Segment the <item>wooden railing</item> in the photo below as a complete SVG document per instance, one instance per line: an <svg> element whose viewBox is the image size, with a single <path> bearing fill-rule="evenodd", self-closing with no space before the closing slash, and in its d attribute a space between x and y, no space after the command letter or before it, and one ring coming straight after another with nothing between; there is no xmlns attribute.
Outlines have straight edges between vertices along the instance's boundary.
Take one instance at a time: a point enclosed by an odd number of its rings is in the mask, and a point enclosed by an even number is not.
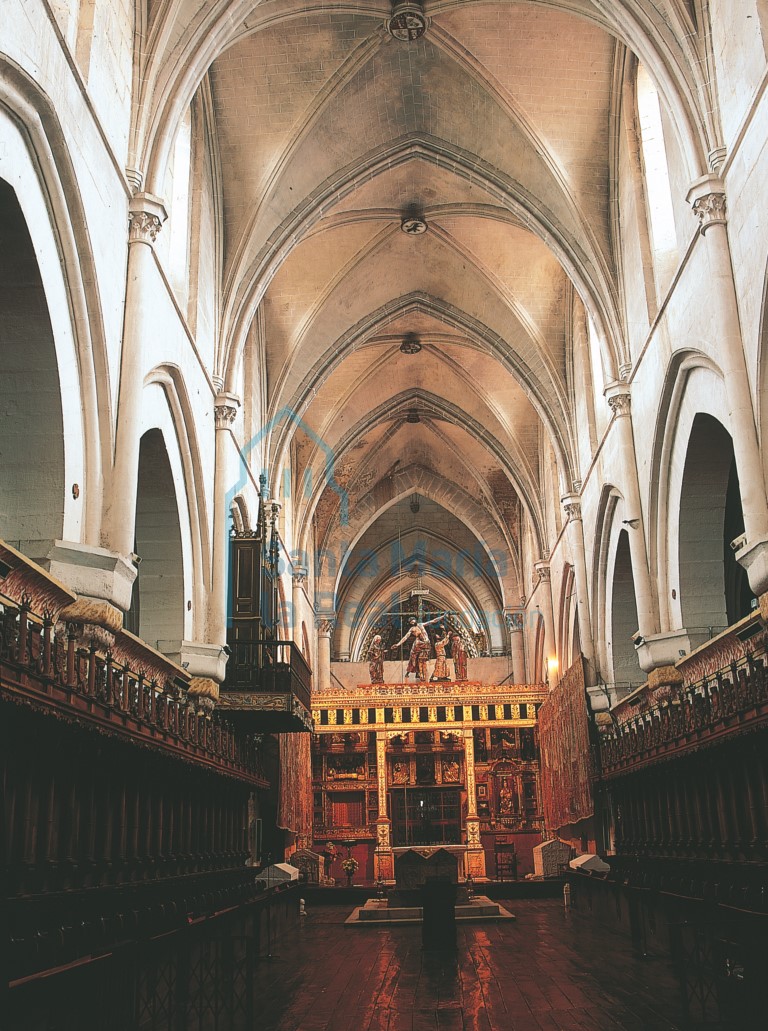
<svg viewBox="0 0 768 1031"><path fill-rule="evenodd" d="M262 672L262 691L290 691L306 709L311 710L311 682L312 672L299 647L293 641L271 641L262 646L266 649L266 662Z"/></svg>
<svg viewBox="0 0 768 1031"><path fill-rule="evenodd" d="M55 628L50 613L38 618L31 613L27 598L18 606L0 603L0 697L24 701L39 709L55 710L78 722L98 725L98 729L163 750L255 784L264 785L257 746L215 715L196 707L186 691L171 680L159 684L144 672L116 663L110 653L100 654L93 645L88 649L77 646L77 627Z"/></svg>
<svg viewBox="0 0 768 1031"><path fill-rule="evenodd" d="M298 646L292 641L256 639L252 640L230 637L230 646L232 651L225 688L230 691L259 691L271 693L293 694L307 710L311 710L311 685L312 671Z"/></svg>
<svg viewBox="0 0 768 1031"><path fill-rule="evenodd" d="M600 743L602 773L609 776L624 772L671 752L677 752L701 743L703 739L721 737L750 724L768 720L768 672L762 660L747 657L690 686L670 689L668 697L620 724L602 730Z"/></svg>

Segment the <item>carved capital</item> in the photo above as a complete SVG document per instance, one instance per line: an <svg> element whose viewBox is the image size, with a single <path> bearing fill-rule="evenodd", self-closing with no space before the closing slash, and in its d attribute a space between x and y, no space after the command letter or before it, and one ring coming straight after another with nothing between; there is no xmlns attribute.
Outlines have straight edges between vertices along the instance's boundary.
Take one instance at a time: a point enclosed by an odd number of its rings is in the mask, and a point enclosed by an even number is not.
<svg viewBox="0 0 768 1031"><path fill-rule="evenodd" d="M534 585L538 582L545 583L550 583L551 579L551 572L548 563L544 562L535 562Z"/></svg>
<svg viewBox="0 0 768 1031"><path fill-rule="evenodd" d="M580 500L577 496L571 495L566 495L561 499L566 517L568 521L578 521L582 519L581 504Z"/></svg>
<svg viewBox="0 0 768 1031"><path fill-rule="evenodd" d="M505 620L508 632L511 633L522 632L524 625L524 617L522 612L514 611L509 612L505 612Z"/></svg>
<svg viewBox="0 0 768 1031"><path fill-rule="evenodd" d="M608 404L612 412L616 417L629 416L631 409L631 394L627 391L617 391L607 397Z"/></svg>
<svg viewBox="0 0 768 1031"><path fill-rule="evenodd" d="M699 221L702 234L712 225L719 224L725 225L727 221L726 198L724 193L710 193L695 201L693 205L693 210Z"/></svg>
<svg viewBox="0 0 768 1031"><path fill-rule="evenodd" d="M152 195L144 193L138 193L130 200L128 217L129 221L129 242L140 242L153 246L158 235L167 217L166 209L160 199Z"/></svg>
<svg viewBox="0 0 768 1031"><path fill-rule="evenodd" d="M727 207L724 183L720 177L712 172L693 182L686 198L691 206L693 211L699 222L701 234L705 234L712 225L725 225L727 221Z"/></svg>
<svg viewBox="0 0 768 1031"><path fill-rule="evenodd" d="M332 634L335 627L335 617L317 617L315 621L316 628L320 636L330 637Z"/></svg>
<svg viewBox="0 0 768 1031"><path fill-rule="evenodd" d="M234 394L226 393L221 393L216 398L214 404L214 410L215 428L218 430L226 430L233 424L237 416L240 405L240 400Z"/></svg>
<svg viewBox="0 0 768 1031"><path fill-rule="evenodd" d="M308 575L307 569L303 567L296 567L293 572L293 587L302 588L306 586Z"/></svg>

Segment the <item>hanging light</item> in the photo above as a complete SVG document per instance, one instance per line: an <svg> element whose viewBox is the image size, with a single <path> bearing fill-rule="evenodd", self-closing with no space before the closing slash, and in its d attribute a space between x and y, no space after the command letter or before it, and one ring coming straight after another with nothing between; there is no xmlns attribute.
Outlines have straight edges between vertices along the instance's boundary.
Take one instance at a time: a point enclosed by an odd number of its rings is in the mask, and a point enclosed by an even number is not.
<svg viewBox="0 0 768 1031"><path fill-rule="evenodd" d="M413 514L417 514L420 509L420 499L418 494L415 493L411 496L409 505L410 509Z"/></svg>

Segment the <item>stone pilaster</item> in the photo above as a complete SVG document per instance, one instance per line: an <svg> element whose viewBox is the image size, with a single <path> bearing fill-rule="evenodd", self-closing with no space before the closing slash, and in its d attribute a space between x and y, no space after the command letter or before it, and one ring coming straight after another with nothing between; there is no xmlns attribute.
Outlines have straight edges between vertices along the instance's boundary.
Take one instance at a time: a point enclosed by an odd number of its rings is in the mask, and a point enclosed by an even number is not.
<svg viewBox="0 0 768 1031"><path fill-rule="evenodd" d="M558 658L551 584L551 573L548 561L539 560L533 564L538 578L538 585L536 598L544 619L545 633L544 659L545 665L544 675L548 681L551 675L551 669L558 670Z"/></svg>
<svg viewBox="0 0 768 1031"><path fill-rule="evenodd" d="M573 565L579 623L579 638L582 653L587 661L591 675L594 668L594 651L588 585L581 506L580 497L575 494L568 494L561 499L568 522L567 531Z"/></svg>
<svg viewBox="0 0 768 1031"><path fill-rule="evenodd" d="M105 495L104 528L111 549L124 556L131 555L134 546L143 381L146 370L144 355L155 331L152 297L152 282L155 274L153 248L167 215L161 198L138 192L129 202L128 223L129 242L124 325L120 371L114 465L111 486Z"/></svg>
<svg viewBox="0 0 768 1031"><path fill-rule="evenodd" d="M321 692L329 692L331 685L331 639L335 625L335 614L328 614L316 617L316 626L318 637L318 653L317 690Z"/></svg>
<svg viewBox="0 0 768 1031"><path fill-rule="evenodd" d="M505 623L509 638L509 644L512 667L512 676L514 684L523 684L527 683L525 656L524 633L524 624L525 618L524 613L520 610L505 609L504 613Z"/></svg>
<svg viewBox="0 0 768 1031"><path fill-rule="evenodd" d="M747 572L751 588L757 597L768 590L768 505L747 367L745 358L727 227L727 207L724 183L716 173L710 173L695 181L690 188L687 198L698 221L700 232L705 241L710 273L707 286L716 349L715 356L722 369L735 459L738 472L745 533L736 546L736 558Z"/></svg>
<svg viewBox="0 0 768 1031"><path fill-rule="evenodd" d="M208 638L211 644L222 646L226 643L226 627L228 568L230 548L228 496L232 481L229 469L229 458L233 448L230 431L238 413L241 401L232 393L218 393L214 403L215 447L212 586L208 615Z"/></svg>
<svg viewBox="0 0 768 1031"><path fill-rule="evenodd" d="M625 508L625 513L638 617L638 629L641 637L647 639L658 633L658 618L650 574L641 501L631 414L631 399L629 385L620 381L606 387L605 396L614 418L612 431L617 434ZM638 656L645 670L650 667L643 665L643 656Z"/></svg>

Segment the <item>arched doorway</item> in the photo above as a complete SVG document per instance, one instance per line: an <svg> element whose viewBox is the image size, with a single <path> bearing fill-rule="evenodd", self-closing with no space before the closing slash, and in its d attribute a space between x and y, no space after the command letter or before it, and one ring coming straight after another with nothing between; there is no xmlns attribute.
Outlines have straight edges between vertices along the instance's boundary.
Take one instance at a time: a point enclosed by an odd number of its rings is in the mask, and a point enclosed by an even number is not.
<svg viewBox="0 0 768 1031"><path fill-rule="evenodd" d="M680 501L679 528L679 584L682 620L693 645L709 638L749 613L753 599L746 572L736 561L731 543L744 532L739 482L730 435L720 422L710 415L699 413L694 418L686 453Z"/></svg>
<svg viewBox="0 0 768 1031"><path fill-rule="evenodd" d="M140 560L137 579L134 584L131 609L126 618L126 626L148 643L161 651L170 650L165 646L170 643L175 651L183 638L184 622L184 591L182 545L178 508L171 468L161 430L151 429L142 437L140 447L135 538L135 550Z"/></svg>
<svg viewBox="0 0 768 1031"><path fill-rule="evenodd" d="M0 379L0 535L37 559L45 556L49 542L63 537L65 476L64 471L64 440L61 392L54 337L45 293L33 244L15 192L9 184L0 179L0 355L3 363Z"/></svg>
<svg viewBox="0 0 768 1031"><path fill-rule="evenodd" d="M617 700L645 681L646 677L641 668L632 638L638 628L638 618L628 532L622 528L618 538L613 574L611 616L611 650L614 685Z"/></svg>

